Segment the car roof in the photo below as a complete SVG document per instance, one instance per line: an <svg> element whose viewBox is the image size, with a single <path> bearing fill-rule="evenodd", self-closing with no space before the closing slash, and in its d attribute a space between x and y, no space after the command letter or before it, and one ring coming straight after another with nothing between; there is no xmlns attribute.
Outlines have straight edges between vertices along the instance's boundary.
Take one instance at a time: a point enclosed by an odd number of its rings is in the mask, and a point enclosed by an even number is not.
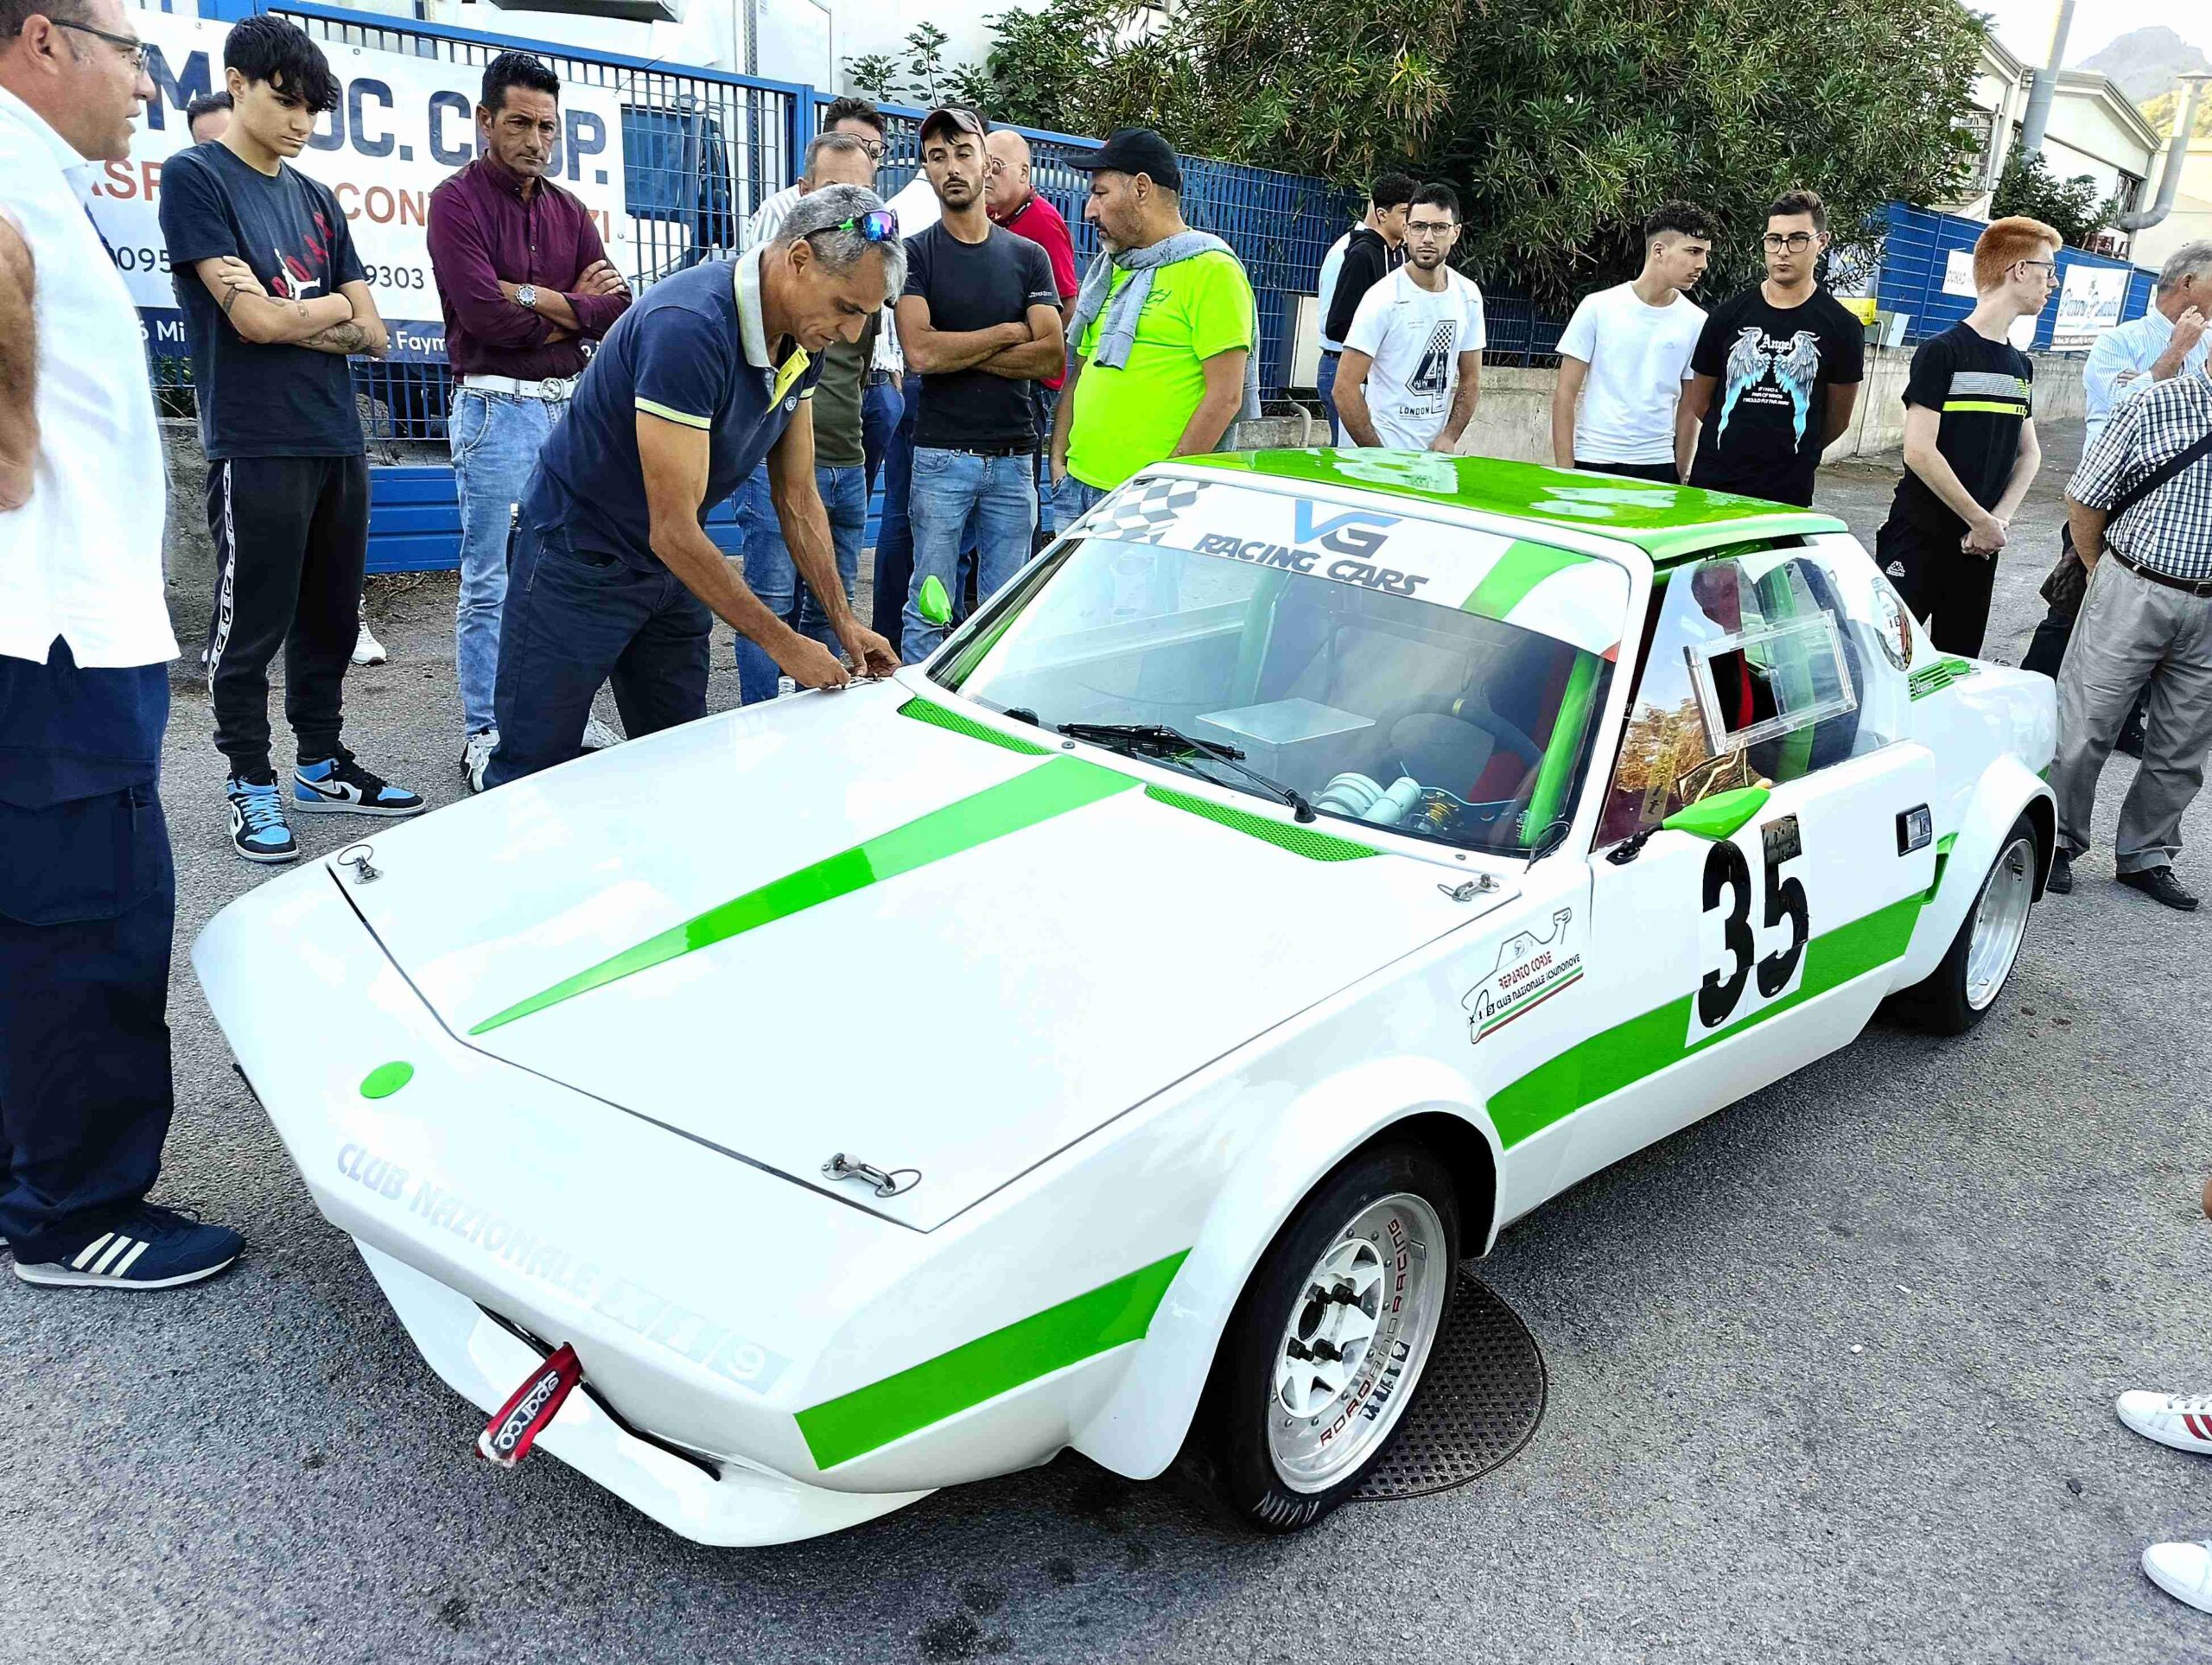
<svg viewBox="0 0 2212 1665"><path fill-rule="evenodd" d="M1754 542L1848 531L1844 522L1832 516L1747 497L1491 458L1352 448L1313 448L1226 454L1178 460L1183 464L1398 498L1414 498L1493 516L1615 538L1641 550L1659 567L1704 551Z"/></svg>

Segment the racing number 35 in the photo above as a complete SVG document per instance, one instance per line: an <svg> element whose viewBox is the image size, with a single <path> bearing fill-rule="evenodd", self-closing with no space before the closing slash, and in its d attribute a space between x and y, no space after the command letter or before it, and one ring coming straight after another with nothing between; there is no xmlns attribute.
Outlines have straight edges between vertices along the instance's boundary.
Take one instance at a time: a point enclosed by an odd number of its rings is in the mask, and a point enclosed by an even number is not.
<svg viewBox="0 0 2212 1665"><path fill-rule="evenodd" d="M1750 918L1754 887L1744 849L1732 842L1721 841L1711 846L1703 871L1703 908L1710 912L1725 906L1723 943L1727 962L1722 968L1705 973L1697 997L1698 1020L1707 1029L1719 1028L1735 1015L1753 969L1755 944ZM1757 960L1757 981L1761 1000L1771 1000L1787 987L1796 971L1810 933L1806 895L1799 879L1782 874L1784 865L1803 854L1797 818L1793 814L1761 826L1765 928L1771 929L1787 920L1790 935L1785 946Z"/></svg>

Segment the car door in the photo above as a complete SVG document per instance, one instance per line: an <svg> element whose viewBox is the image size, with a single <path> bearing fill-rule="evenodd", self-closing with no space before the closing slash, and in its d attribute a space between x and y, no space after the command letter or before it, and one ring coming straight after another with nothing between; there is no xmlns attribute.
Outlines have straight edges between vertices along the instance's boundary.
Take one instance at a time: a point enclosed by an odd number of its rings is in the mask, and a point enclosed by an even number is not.
<svg viewBox="0 0 2212 1665"><path fill-rule="evenodd" d="M1655 588L1648 646L1592 854L1588 975L1605 1023L1577 1048L1573 1110L1551 1189L1556 1191L1849 1041L1891 988L1884 969L1903 955L1935 871L1927 811L1936 786L1934 759L1923 746L1897 740L1904 690L1873 618L1859 616L1875 592L1840 555L1796 546L1713 558L1668 573Z"/></svg>

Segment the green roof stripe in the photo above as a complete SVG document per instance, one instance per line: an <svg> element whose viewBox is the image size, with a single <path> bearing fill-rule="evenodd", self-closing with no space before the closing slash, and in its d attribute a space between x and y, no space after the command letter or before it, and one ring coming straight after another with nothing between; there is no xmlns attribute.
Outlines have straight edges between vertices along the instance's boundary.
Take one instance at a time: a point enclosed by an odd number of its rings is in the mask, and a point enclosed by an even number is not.
<svg viewBox="0 0 2212 1665"><path fill-rule="evenodd" d="M1587 556L1518 539L1503 552L1497 562L1462 604L1462 611L1503 621L1545 579L1590 559Z"/></svg>
<svg viewBox="0 0 2212 1665"><path fill-rule="evenodd" d="M561 982L476 1025L469 1033L477 1036L601 987L1067 812L1136 785L1135 778L1079 759L1057 755L1033 768L725 902Z"/></svg>
<svg viewBox="0 0 2212 1665"><path fill-rule="evenodd" d="M1188 1250L1169 1256L890 1376L797 1413L795 1420L818 1469L830 1469L1029 1382L1142 1337Z"/></svg>
<svg viewBox="0 0 2212 1665"><path fill-rule="evenodd" d="M1687 1058L1694 1049L1688 1039L1694 995L1687 995L1605 1031L1567 1050L1491 1096L1489 1109L1503 1145L1510 1147L1563 1118ZM1811 940L1806 949L1801 987L1737 1024L1699 1042L1701 1046L1734 1035L1869 973L1904 954L1924 898L1918 893Z"/></svg>

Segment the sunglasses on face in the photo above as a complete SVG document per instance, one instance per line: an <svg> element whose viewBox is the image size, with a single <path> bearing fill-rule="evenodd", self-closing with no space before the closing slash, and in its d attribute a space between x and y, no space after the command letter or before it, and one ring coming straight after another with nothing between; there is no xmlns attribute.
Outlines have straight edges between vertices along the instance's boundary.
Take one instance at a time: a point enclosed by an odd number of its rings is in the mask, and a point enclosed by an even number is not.
<svg viewBox="0 0 2212 1665"><path fill-rule="evenodd" d="M899 227L896 214L887 207L840 221L833 229L840 231L857 231L868 243L882 244L896 240L899 236Z"/></svg>
<svg viewBox="0 0 2212 1665"><path fill-rule="evenodd" d="M123 36L82 23L64 20L48 18L54 27L71 30L97 38L118 47L129 55L136 69L143 72L146 68L150 51L149 44L132 37Z"/></svg>

